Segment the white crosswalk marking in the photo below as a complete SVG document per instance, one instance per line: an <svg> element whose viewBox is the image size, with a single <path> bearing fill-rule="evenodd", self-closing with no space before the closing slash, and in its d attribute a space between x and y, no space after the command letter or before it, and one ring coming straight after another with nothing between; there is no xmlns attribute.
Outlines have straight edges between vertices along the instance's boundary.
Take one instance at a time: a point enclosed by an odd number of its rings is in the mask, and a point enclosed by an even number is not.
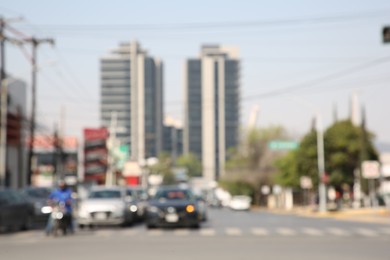
<svg viewBox="0 0 390 260"><path fill-rule="evenodd" d="M296 235L296 231L292 230L294 229L284 228L279 228L277 229L277 233L278 233L284 236L291 236Z"/></svg>
<svg viewBox="0 0 390 260"><path fill-rule="evenodd" d="M208 228L200 230L200 235L205 236L214 236L216 235L216 231L215 230L210 228Z"/></svg>
<svg viewBox="0 0 390 260"><path fill-rule="evenodd" d="M378 235L377 232L376 232L373 230L364 228L360 228L356 230L358 234L369 237L374 237Z"/></svg>
<svg viewBox="0 0 390 260"><path fill-rule="evenodd" d="M350 233L345 230L338 228L328 228L328 232L333 235L340 236L350 236Z"/></svg>
<svg viewBox="0 0 390 260"><path fill-rule="evenodd" d="M267 236L269 234L268 230L267 230L263 228L253 228L251 231L251 233L257 236Z"/></svg>
<svg viewBox="0 0 390 260"><path fill-rule="evenodd" d="M225 232L226 232L227 235L232 236L238 236L242 235L242 233L241 229L237 228L226 228Z"/></svg>
<svg viewBox="0 0 390 260"><path fill-rule="evenodd" d="M150 230L146 233L150 236L161 236L163 233L163 231L161 230Z"/></svg>
<svg viewBox="0 0 390 260"><path fill-rule="evenodd" d="M385 234L389 234L390 236L390 228L383 228L379 230L381 231L380 232Z"/></svg>
<svg viewBox="0 0 390 260"><path fill-rule="evenodd" d="M304 233L311 236L322 236L325 234L320 230L312 228L303 228L302 232L303 230L303 234Z"/></svg>

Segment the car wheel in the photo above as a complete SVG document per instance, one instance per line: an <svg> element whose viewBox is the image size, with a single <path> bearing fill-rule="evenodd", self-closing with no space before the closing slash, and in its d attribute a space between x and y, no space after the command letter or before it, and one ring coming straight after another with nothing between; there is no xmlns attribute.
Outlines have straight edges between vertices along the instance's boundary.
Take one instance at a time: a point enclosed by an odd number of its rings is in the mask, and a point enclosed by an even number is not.
<svg viewBox="0 0 390 260"><path fill-rule="evenodd" d="M189 227L192 229L199 229L200 228L200 224L198 223L194 224Z"/></svg>
<svg viewBox="0 0 390 260"><path fill-rule="evenodd" d="M30 215L28 215L25 219L23 224L21 228L23 230L28 230L32 229L33 225L33 217Z"/></svg>
<svg viewBox="0 0 390 260"><path fill-rule="evenodd" d="M156 227L156 226L151 224L147 224L147 229L155 229Z"/></svg>

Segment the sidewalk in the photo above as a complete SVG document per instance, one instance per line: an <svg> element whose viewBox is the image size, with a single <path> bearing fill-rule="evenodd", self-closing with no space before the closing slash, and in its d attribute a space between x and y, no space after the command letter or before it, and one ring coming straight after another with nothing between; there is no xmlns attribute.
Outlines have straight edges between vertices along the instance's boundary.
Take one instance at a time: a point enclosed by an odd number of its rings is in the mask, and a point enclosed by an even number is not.
<svg viewBox="0 0 390 260"><path fill-rule="evenodd" d="M390 210L383 207L373 208L364 208L356 209L348 208L337 211L318 212L312 208L308 207L296 207L291 210L271 209L270 210L266 209L264 210L277 214L291 214L301 216L317 218L332 218L347 221L354 221L361 222L382 224L386 224L390 225Z"/></svg>

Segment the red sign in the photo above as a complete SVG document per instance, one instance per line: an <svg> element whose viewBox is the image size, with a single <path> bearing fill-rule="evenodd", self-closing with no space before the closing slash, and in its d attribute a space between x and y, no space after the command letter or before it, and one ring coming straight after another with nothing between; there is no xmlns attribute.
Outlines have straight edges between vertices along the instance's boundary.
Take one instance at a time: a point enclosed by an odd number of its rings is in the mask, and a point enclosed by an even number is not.
<svg viewBox="0 0 390 260"><path fill-rule="evenodd" d="M86 141L99 140L103 139L107 139L109 135L107 128L85 128L84 131L84 138Z"/></svg>

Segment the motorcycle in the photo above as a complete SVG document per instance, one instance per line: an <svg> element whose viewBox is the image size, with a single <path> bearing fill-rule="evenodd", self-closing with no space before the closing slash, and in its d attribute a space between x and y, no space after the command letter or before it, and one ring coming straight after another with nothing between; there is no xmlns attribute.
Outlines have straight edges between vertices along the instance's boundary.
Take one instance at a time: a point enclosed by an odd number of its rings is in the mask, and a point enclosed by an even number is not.
<svg viewBox="0 0 390 260"><path fill-rule="evenodd" d="M67 235L67 230L69 226L70 222L70 216L67 212L66 210L65 203L61 202L54 205L53 205L51 214L52 228L52 235L57 236L59 231L63 231L62 232L63 235Z"/></svg>

